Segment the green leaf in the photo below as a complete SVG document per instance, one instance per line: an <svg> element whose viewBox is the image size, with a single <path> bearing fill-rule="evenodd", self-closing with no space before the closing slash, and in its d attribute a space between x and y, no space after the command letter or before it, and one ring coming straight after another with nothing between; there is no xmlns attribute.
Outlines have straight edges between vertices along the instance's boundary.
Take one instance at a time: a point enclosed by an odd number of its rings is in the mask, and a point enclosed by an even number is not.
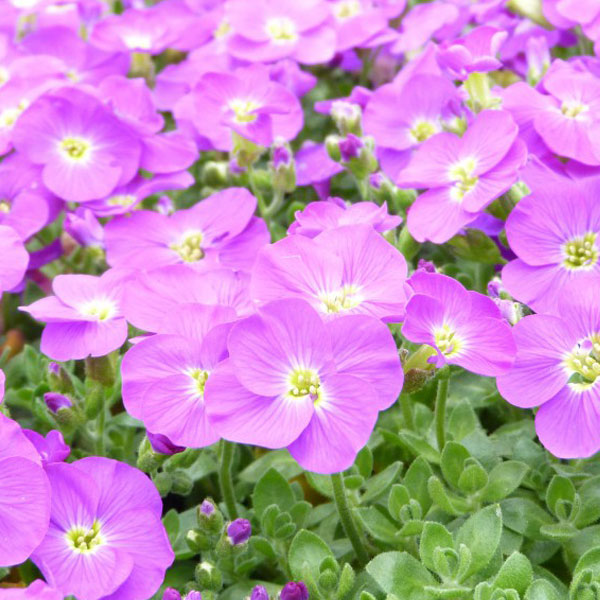
<svg viewBox="0 0 600 600"><path fill-rule="evenodd" d="M576 493L575 488L570 479L557 475L555 475L552 479L547 489L546 496L546 504L552 513L558 516L559 503L560 504L565 501L572 504L574 502Z"/></svg>
<svg viewBox="0 0 600 600"><path fill-rule="evenodd" d="M243 481L254 484L261 478L263 474L271 468L275 468L280 473L284 479L289 480L303 472L302 469L292 457L287 450L275 450L267 453L249 464L244 470L239 473L239 478Z"/></svg>
<svg viewBox="0 0 600 600"><path fill-rule="evenodd" d="M393 463L381 472L371 478L367 483L365 487L365 491L362 496L360 502L362 504L371 503L386 492L398 477L403 464L398 461Z"/></svg>
<svg viewBox="0 0 600 600"><path fill-rule="evenodd" d="M438 507L448 514L455 516L459 516L467 511L468 507L464 499L452 496L452 498L439 478L435 476L431 476L428 482L428 490L432 500Z"/></svg>
<svg viewBox="0 0 600 600"><path fill-rule="evenodd" d="M165 515L162 520L164 526L167 532L171 546L175 544L180 528L179 515L175 509L170 509Z"/></svg>
<svg viewBox="0 0 600 600"><path fill-rule="evenodd" d="M581 501L581 507L576 519L575 523L578 528L582 528L596 521L600 518L600 476L596 476L586 480L578 490Z"/></svg>
<svg viewBox="0 0 600 600"><path fill-rule="evenodd" d="M465 461L464 470L461 474L458 481L458 487L464 494L471 495L483 489L488 484L488 474L478 461L473 458L471 458Z"/></svg>
<svg viewBox="0 0 600 600"><path fill-rule="evenodd" d="M559 541L567 540L575 536L579 532L571 523L552 523L550 524L542 525L540 529L541 534L552 540Z"/></svg>
<svg viewBox="0 0 600 600"><path fill-rule="evenodd" d="M366 479L371 475L373 468L373 454L368 446L364 446L357 456L355 462L356 467L357 467L360 474Z"/></svg>
<svg viewBox="0 0 600 600"><path fill-rule="evenodd" d="M465 235L456 235L447 242L448 246L457 257L476 262L492 265L505 264L505 259L503 259L495 242L483 232L477 229L473 229L467 228Z"/></svg>
<svg viewBox="0 0 600 600"><path fill-rule="evenodd" d="M441 457L441 469L446 481L456 488L458 488L459 479L464 469L464 463L471 456L467 449L459 443L450 441L444 447Z"/></svg>
<svg viewBox="0 0 600 600"><path fill-rule="evenodd" d="M470 516L460 528L456 535L456 545L464 544L471 552L471 563L469 568L463 576L463 581L471 575L483 569L491 560L499 544L502 531L502 513L498 505L491 505Z"/></svg>
<svg viewBox="0 0 600 600"><path fill-rule="evenodd" d="M277 505L282 511L288 511L295 503L295 498L290 485L277 470L271 468L263 474L256 485L252 496L253 504L256 514L260 518L267 507L273 504Z"/></svg>
<svg viewBox="0 0 600 600"><path fill-rule="evenodd" d="M254 550L262 554L269 559L274 560L276 559L277 555L271 544L267 539L260 536L253 536L249 540L250 547Z"/></svg>
<svg viewBox="0 0 600 600"><path fill-rule="evenodd" d="M448 530L441 524L436 522L431 521L424 524L419 546L419 553L423 564L429 569L436 572L436 568L434 558L434 551L438 548L449 548L454 549L454 544L452 536Z"/></svg>
<svg viewBox="0 0 600 600"><path fill-rule="evenodd" d="M431 506L432 502L428 489L428 482L433 472L428 462L422 457L418 457L413 462L408 469L403 479L403 483L409 491L412 498L416 499L422 506L424 515L428 511Z"/></svg>
<svg viewBox="0 0 600 600"><path fill-rule="evenodd" d="M367 566L366 570L384 592L390 594L402 600L428 600L433 597L430 593L425 592L424 587L436 583L432 575L417 559L405 552L388 552L377 555Z"/></svg>
<svg viewBox="0 0 600 600"><path fill-rule="evenodd" d="M531 585L527 591L524 600L564 600L559 594L554 586L550 583L542 579L536 579Z"/></svg>
<svg viewBox="0 0 600 600"><path fill-rule="evenodd" d="M355 512L369 534L377 540L388 544L392 546L397 546L398 541L396 534L398 527L375 506L357 508Z"/></svg>
<svg viewBox="0 0 600 600"><path fill-rule="evenodd" d="M408 504L410 500L410 494L406 486L399 484L393 484L388 497L388 510L391 516L396 520L400 520L400 511L402 507Z"/></svg>
<svg viewBox="0 0 600 600"><path fill-rule="evenodd" d="M472 432L479 428L479 422L475 412L469 402L465 401L460 401L454 408L450 414L447 426L448 433L454 441L459 441Z"/></svg>
<svg viewBox="0 0 600 600"><path fill-rule="evenodd" d="M296 579L301 579L304 571L304 565L307 564L309 570L315 573L319 573L319 567L323 559L334 556L329 547L319 536L314 533L307 530L300 530L293 539L290 545L288 556L289 565L292 576Z"/></svg>
<svg viewBox="0 0 600 600"><path fill-rule="evenodd" d="M525 498L509 498L502 501L500 504L502 511L504 525L510 529L528 538L536 540L542 540L546 539L540 532L540 526L554 522L552 518L546 511L533 501Z"/></svg>
<svg viewBox="0 0 600 600"><path fill-rule="evenodd" d="M500 589L516 589L522 597L533 580L533 572L531 564L527 557L518 552L515 552L509 556L494 579L494 586Z"/></svg>
<svg viewBox="0 0 600 600"><path fill-rule="evenodd" d="M520 485L529 468L526 464L518 461L509 460L501 463L497 465L490 471L488 483L482 495L482 499L487 502L498 502L506 497Z"/></svg>
<svg viewBox="0 0 600 600"><path fill-rule="evenodd" d="M433 448L423 437L407 430L402 430L399 435L398 435L388 431L381 431L382 435L388 442L389 440L390 434L394 436L394 441L417 457L421 456L431 463L439 464L440 460L440 455L437 449Z"/></svg>

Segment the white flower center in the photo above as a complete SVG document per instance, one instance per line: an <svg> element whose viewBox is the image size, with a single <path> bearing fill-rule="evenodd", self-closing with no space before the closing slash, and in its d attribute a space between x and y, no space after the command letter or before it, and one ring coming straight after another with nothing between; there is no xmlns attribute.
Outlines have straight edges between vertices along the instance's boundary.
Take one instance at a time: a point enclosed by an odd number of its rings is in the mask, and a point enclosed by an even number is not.
<svg viewBox="0 0 600 600"><path fill-rule="evenodd" d="M79 313L85 316L95 317L100 321L104 321L113 317L117 312L117 308L115 302L107 298L98 298L86 303L79 307Z"/></svg>
<svg viewBox="0 0 600 600"><path fill-rule="evenodd" d="M274 17L269 19L268 19L265 25L265 31L273 43L280 45L292 43L298 39L297 29L295 24L289 17Z"/></svg>

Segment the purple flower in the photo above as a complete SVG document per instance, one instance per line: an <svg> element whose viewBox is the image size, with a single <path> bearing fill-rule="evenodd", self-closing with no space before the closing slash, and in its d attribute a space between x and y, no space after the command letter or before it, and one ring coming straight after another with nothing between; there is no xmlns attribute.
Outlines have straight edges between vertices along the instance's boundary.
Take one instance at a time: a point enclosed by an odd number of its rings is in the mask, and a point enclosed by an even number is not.
<svg viewBox="0 0 600 600"><path fill-rule="evenodd" d="M389 214L385 203L381 206L371 202L360 202L352 204L346 204L341 198L331 198L327 201L309 203L303 210L295 212L295 220L288 229L288 234L301 235L312 238L323 232L347 225L370 224L377 232L382 233L389 231L400 225L402 221L401 217Z"/></svg>
<svg viewBox="0 0 600 600"><path fill-rule="evenodd" d="M371 47L370 41L387 30L388 20L386 14L370 0L330 0L331 7L337 26L337 53L357 47Z"/></svg>
<svg viewBox="0 0 600 600"><path fill-rule="evenodd" d="M14 588L4 589L0 588L0 599L5 600L64 600L64 595L58 590L51 587L44 581L40 579L37 579L30 584L27 588Z"/></svg>
<svg viewBox="0 0 600 600"><path fill-rule="evenodd" d="M174 311L178 311L181 305L198 304L229 307L239 316L245 316L255 311L248 292L250 276L246 273L236 272L229 269L219 268L203 271L192 270L185 265L171 265L146 272L140 272L126 282L122 303L124 316L131 324L140 329L156 333L166 333L170 326L169 315Z"/></svg>
<svg viewBox="0 0 600 600"><path fill-rule="evenodd" d="M403 318L406 299L405 293L406 263L401 253L367 225L349 225L323 232L313 239L300 235L291 236L264 248L258 256L252 274L250 292L254 301L263 304L277 299L295 297L305 299L329 319L349 314L368 314L387 321L399 321Z"/></svg>
<svg viewBox="0 0 600 600"><path fill-rule="evenodd" d="M41 338L41 351L52 359L61 361L77 359L82 359L88 356L103 356L118 348L124 343L127 336L127 324L121 313L119 304L120 290L120 273L111 270L99 277L87 275L60 275L54 278L52 286L55 295L44 298L20 309L31 314L34 318L47 323Z"/></svg>
<svg viewBox="0 0 600 600"><path fill-rule="evenodd" d="M0 565L9 566L24 562L45 536L50 518L50 485L41 464L40 456L33 445L27 438L17 423L0 414Z"/></svg>
<svg viewBox="0 0 600 600"><path fill-rule="evenodd" d="M0 225L0 253L2 256L2 260L0 264L0 292L9 291L17 286L22 280L28 266L29 260L29 256L21 238L13 228L4 225Z"/></svg>
<svg viewBox="0 0 600 600"><path fill-rule="evenodd" d="M409 164L400 174L402 187L429 188L426 192L419 196L408 211L407 225L411 234L419 241L446 242L461 229L476 219L480 212L494 200L509 189L516 179L518 169L525 164L527 153L524 143L517 138L518 129L508 112L487 110L480 113L461 138L451 133L440 133L423 143L414 153Z"/></svg>
<svg viewBox="0 0 600 600"><path fill-rule="evenodd" d="M329 192L329 181L333 176L344 171L344 167L339 163L332 160L323 144L316 144L307 140L295 155L296 165L297 185L302 186L314 184L320 197L323 199L327 197Z"/></svg>
<svg viewBox="0 0 600 600"><path fill-rule="evenodd" d="M340 140L338 145L342 161L347 162L354 158L358 158L363 147L364 147L364 143L362 139L353 134L348 134L345 138Z"/></svg>
<svg viewBox="0 0 600 600"><path fill-rule="evenodd" d="M502 64L496 57L501 47L508 36L508 32L489 26L482 26L471 30L465 37L442 43L440 51L437 57L439 64L455 79L465 80L471 72L486 72L496 70L502 67Z"/></svg>
<svg viewBox="0 0 600 600"><path fill-rule="evenodd" d="M189 209L177 211L169 216L146 210L136 211L132 215L113 219L105 228L105 239L108 263L112 266L139 269L155 268L167 265L182 263L198 269L212 268L222 266L238 269L249 269L254 261L255 253L270 240L265 222L253 216L256 206L256 199L244 188L230 188L214 194Z"/></svg>
<svg viewBox="0 0 600 600"><path fill-rule="evenodd" d="M178 122L188 122L192 123L198 135L209 141L212 147L218 150L229 151L233 149L235 144L235 135L261 146L270 146L277 137L287 141L294 138L302 128L303 120L302 108L296 96L281 84L270 80L268 68L262 65L254 65L231 72L211 72L203 76L191 92L176 104L174 114Z"/></svg>
<svg viewBox="0 0 600 600"><path fill-rule="evenodd" d="M200 507L200 511L203 515L208 516L212 515L215 511L215 507L213 503L206 499L201 503Z"/></svg>
<svg viewBox="0 0 600 600"><path fill-rule="evenodd" d="M269 600L269 595L265 587L261 585L256 585L253 589L250 596L250 600Z"/></svg>
<svg viewBox="0 0 600 600"><path fill-rule="evenodd" d="M97 219L92 211L87 208L79 207L73 212L66 212L63 225L64 231L70 235L80 246L103 248L104 244L104 231L103 227Z"/></svg>
<svg viewBox="0 0 600 600"><path fill-rule="evenodd" d="M244 0L233 0L227 4L227 17L235 33L228 41L228 50L235 57L243 60L255 62L269 62L289 57L303 64L314 64L327 62L333 57L336 47L336 33L329 21L330 13L329 6L322 0L305 0L301 7L293 0L257 0L250 5Z"/></svg>
<svg viewBox="0 0 600 600"><path fill-rule="evenodd" d="M191 590L193 591L188 592L185 597L184 600L202 600L202 597L200 592L195 590Z"/></svg>
<svg viewBox="0 0 600 600"><path fill-rule="evenodd" d="M126 353L121 366L123 385L123 401L128 412L133 416L142 420L149 430L167 436L174 444L190 447L203 447L215 443L219 437L216 431L210 425L206 414L204 394L206 384L215 368L227 355L226 339L231 325L226 323L236 317L230 308L188 304L180 311L170 315L164 321L163 333L146 338L135 345Z"/></svg>
<svg viewBox="0 0 600 600"><path fill-rule="evenodd" d="M16 124L13 136L15 147L34 164L43 165L42 180L49 190L65 200L80 202L104 197L119 185L123 185L132 179L138 169L141 150L139 142L130 129L109 112L97 99L76 88L64 88L44 95L34 102L21 116Z"/></svg>
<svg viewBox="0 0 600 600"><path fill-rule="evenodd" d="M167 455L171 455L185 451L185 447L175 445L167 436L160 434L154 434L147 430L146 434L153 450L157 453Z"/></svg>
<svg viewBox="0 0 600 600"><path fill-rule="evenodd" d="M48 392L44 394L44 400L49 409L56 414L60 410L66 408L70 408L73 404L70 398L62 394L55 392ZM53 374L58 375L60 371L58 371ZM49 363L52 364L57 364L55 363Z"/></svg>
<svg viewBox="0 0 600 600"><path fill-rule="evenodd" d="M70 448L65 442L62 433L56 430L50 431L45 437L33 430L24 429L23 433L36 449L44 466L53 463L62 462L70 455Z"/></svg>
<svg viewBox="0 0 600 600"><path fill-rule="evenodd" d="M514 84L502 92L504 108L512 113L531 150L540 154L544 152L545 146L558 155L571 158L588 165L600 165L600 145L596 133L600 120L600 80L588 72L582 72L565 63L555 62L543 79L543 87L547 94L543 94L523 82Z"/></svg>
<svg viewBox="0 0 600 600"><path fill-rule="evenodd" d="M308 590L305 584L301 582L288 582L283 588L280 593L280 600L308 600L309 596Z"/></svg>
<svg viewBox="0 0 600 600"><path fill-rule="evenodd" d="M401 333L410 341L431 346L431 359L440 367L447 363L456 364L479 375L496 376L506 372L512 365L516 350L510 327L502 318L499 309L491 299L476 292L468 291L457 281L444 275L418 271L410 278L409 283L414 292L406 307L406 316Z"/></svg>
<svg viewBox="0 0 600 600"><path fill-rule="evenodd" d="M0 369L0 402L1 404L4 397L5 391L5 376L4 372Z"/></svg>
<svg viewBox="0 0 600 600"><path fill-rule="evenodd" d="M513 328L517 349L517 355L513 368L497 380L499 392L512 404L525 408L540 407L536 414L536 430L541 443L556 456L563 458L581 458L593 455L600 449L600 422L598 376L600 372L600 320L597 309L600 286L597 282L582 284L575 282L561 290L557 311L553 314L525 316Z"/></svg>
<svg viewBox="0 0 600 600"><path fill-rule="evenodd" d="M583 288L600 281L600 210L597 203L597 198L600 191L599 182L593 178L577 182L548 174L547 180L533 185L533 193L519 202L507 220L506 229L511 248L519 257L505 266L502 272L502 280L509 293L538 312L554 312L559 304L563 289L573 281Z"/></svg>
<svg viewBox="0 0 600 600"><path fill-rule="evenodd" d="M317 312L302 300L287 299L269 303L255 315L238 322L232 329L228 339L229 359L222 362L212 374L205 389L206 406L210 421L218 434L228 440L271 448L286 447L303 468L320 473L331 473L341 471L349 467L370 436L379 411L388 407L396 400L402 384L402 373L395 344L387 327L374 318L364 315L352 315L324 323Z"/></svg>
<svg viewBox="0 0 600 600"><path fill-rule="evenodd" d="M163 581L166 569L173 561L174 557L161 518L162 504L158 493L149 479L140 471L123 463L105 458L93 457L79 460L71 464L57 463L45 467L52 489L52 507L50 527L46 536L31 558L50 583L65 595L75 595L81 600L96 600L103 597L112 600L141 600L155 593Z"/></svg>
<svg viewBox="0 0 600 600"><path fill-rule="evenodd" d="M230 523L227 528L227 535L229 540L232 545L240 545L246 543L250 537L252 530L250 522L247 519L239 518Z"/></svg>

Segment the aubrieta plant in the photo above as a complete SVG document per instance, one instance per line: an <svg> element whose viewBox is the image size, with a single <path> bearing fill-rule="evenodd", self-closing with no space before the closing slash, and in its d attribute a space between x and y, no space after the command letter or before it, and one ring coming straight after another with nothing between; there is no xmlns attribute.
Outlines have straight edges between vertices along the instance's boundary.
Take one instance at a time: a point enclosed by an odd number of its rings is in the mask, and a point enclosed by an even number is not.
<svg viewBox="0 0 600 600"><path fill-rule="evenodd" d="M600 1L587 0L0 0L0 600L600 600Z"/></svg>

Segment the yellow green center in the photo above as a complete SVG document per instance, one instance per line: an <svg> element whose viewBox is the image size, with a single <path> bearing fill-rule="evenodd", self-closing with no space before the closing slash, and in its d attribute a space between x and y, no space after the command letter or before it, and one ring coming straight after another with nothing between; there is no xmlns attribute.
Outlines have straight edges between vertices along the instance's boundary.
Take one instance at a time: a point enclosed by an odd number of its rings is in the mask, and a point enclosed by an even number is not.
<svg viewBox="0 0 600 600"><path fill-rule="evenodd" d="M137 200L136 196L129 194L119 194L113 196L108 199L107 203L112 206L119 206L126 207L130 206L136 202Z"/></svg>
<svg viewBox="0 0 600 600"><path fill-rule="evenodd" d="M334 292L327 292L320 295L319 299L322 303L325 312L330 313L337 313L355 308L361 303L362 299L358 294L359 291L357 286L351 285L344 285L341 289Z"/></svg>
<svg viewBox="0 0 600 600"><path fill-rule="evenodd" d="M80 307L79 312L83 315L97 318L97 320L102 321L109 319L116 313L116 308L114 302L108 299L96 299L87 303Z"/></svg>
<svg viewBox="0 0 600 600"><path fill-rule="evenodd" d="M206 382L209 376L208 371L198 368L191 368L186 371L188 375L192 380L192 386L195 393L199 396L203 397L205 388Z"/></svg>
<svg viewBox="0 0 600 600"><path fill-rule="evenodd" d="M104 540L100 533L101 529L99 521L95 520L90 530L83 527L77 527L73 528L66 533L67 540L72 549L81 553L88 553L93 551L104 542Z"/></svg>
<svg viewBox="0 0 600 600"><path fill-rule="evenodd" d="M410 129L410 133L413 139L417 142L422 142L426 140L437 132L435 124L429 121L421 120L414 123L412 128Z"/></svg>
<svg viewBox="0 0 600 600"><path fill-rule="evenodd" d="M2 199L4 200L0 200L0 213L2 213L6 214L10 212L11 208L10 202L7 200Z"/></svg>
<svg viewBox="0 0 600 600"><path fill-rule="evenodd" d="M335 14L338 19L343 20L351 18L357 16L361 11L361 6L359 0L343 0L345 1L339 2L335 5L334 10Z"/></svg>
<svg viewBox="0 0 600 600"><path fill-rule="evenodd" d="M249 123L253 122L257 119L257 115L253 112L261 106L258 103L252 100L246 99L235 99L230 101L228 106L234 113L234 119L239 123Z"/></svg>
<svg viewBox="0 0 600 600"><path fill-rule="evenodd" d="M282 44L291 43L297 40L298 37L295 23L289 17L275 17L268 20L265 26L265 30L267 34L275 44Z"/></svg>
<svg viewBox="0 0 600 600"><path fill-rule="evenodd" d="M81 138L70 137L63 139L60 143L60 149L64 156L73 161L79 161L85 158L90 148L90 144Z"/></svg>
<svg viewBox="0 0 600 600"><path fill-rule="evenodd" d="M566 357L563 362L564 366L570 374L570 383L584 388L595 382L600 374L600 334L594 334L579 343Z"/></svg>
<svg viewBox="0 0 600 600"><path fill-rule="evenodd" d="M476 161L470 157L457 163L450 168L449 173L450 178L453 182L451 193L452 199L458 202L462 201L465 195L474 188L478 181L478 177L474 175L474 173L476 166Z"/></svg>
<svg viewBox="0 0 600 600"><path fill-rule="evenodd" d="M169 247L177 253L184 262L196 262L204 258L205 254L201 246L203 238L202 234L199 232L190 232L183 237L180 242L171 244Z"/></svg>
<svg viewBox="0 0 600 600"><path fill-rule="evenodd" d="M318 374L314 369L296 368L291 374L289 378L289 395L296 398L303 398L309 394L314 403L319 401L321 392L320 385L320 379Z"/></svg>
<svg viewBox="0 0 600 600"><path fill-rule="evenodd" d="M561 106L561 111L564 116L575 119L579 117L588 111L589 107L586 105L578 101L564 101Z"/></svg>
<svg viewBox="0 0 600 600"><path fill-rule="evenodd" d="M462 345L460 340L457 335L455 330L446 324L434 331L435 345L444 356L449 357L457 354L460 350Z"/></svg>
<svg viewBox="0 0 600 600"><path fill-rule="evenodd" d="M232 28L230 24L227 20L223 19L213 33L215 39L222 39L229 35L232 31Z"/></svg>
<svg viewBox="0 0 600 600"><path fill-rule="evenodd" d="M563 266L568 269L575 270L585 270L593 268L597 264L599 256L598 248L595 244L597 234L591 232L579 237L575 238L564 244L562 249L564 258L563 262Z"/></svg>

